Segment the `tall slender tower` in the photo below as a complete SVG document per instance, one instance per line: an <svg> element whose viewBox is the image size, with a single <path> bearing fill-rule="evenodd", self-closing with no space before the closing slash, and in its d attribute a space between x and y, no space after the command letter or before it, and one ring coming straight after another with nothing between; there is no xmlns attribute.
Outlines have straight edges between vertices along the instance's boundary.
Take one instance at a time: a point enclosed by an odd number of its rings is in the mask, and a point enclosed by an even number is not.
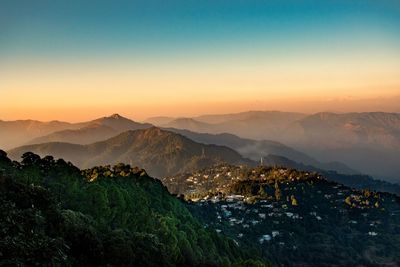
<svg viewBox="0 0 400 267"><path fill-rule="evenodd" d="M263 157L261 157L260 160L260 166L263 166Z"/></svg>
<svg viewBox="0 0 400 267"><path fill-rule="evenodd" d="M205 151L203 146L202 151L202 153L201 158L205 158Z"/></svg>

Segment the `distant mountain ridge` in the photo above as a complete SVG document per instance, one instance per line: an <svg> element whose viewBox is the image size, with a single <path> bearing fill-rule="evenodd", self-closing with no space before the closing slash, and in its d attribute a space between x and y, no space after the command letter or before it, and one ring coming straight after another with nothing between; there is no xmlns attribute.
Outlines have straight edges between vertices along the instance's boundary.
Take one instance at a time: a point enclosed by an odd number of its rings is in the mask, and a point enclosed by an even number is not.
<svg viewBox="0 0 400 267"><path fill-rule="evenodd" d="M58 142L58 141L82 144L86 144L107 139L118 134L128 130L132 130L148 128L152 126L151 124L135 122L129 119L123 117L118 114L114 114L108 117L104 117L90 121L78 123L72 123L56 121L45 122L30 120L6 121L0 121L0 148L5 149L9 149L26 144L30 144L52 142Z"/></svg>
<svg viewBox="0 0 400 267"><path fill-rule="evenodd" d="M171 128L164 128L167 130L181 134L197 142L208 144L215 144L229 147L239 152L242 156L259 162L262 157L266 157L269 155L277 155L285 157L302 164L307 165L311 165L317 168L336 171L343 174L357 174L359 172L350 168L344 164L339 162L333 162L323 163L301 152L291 148L281 143L269 140L261 140L261 141L242 138L235 135L226 133L220 134L215 134L199 133L186 130Z"/></svg>
<svg viewBox="0 0 400 267"><path fill-rule="evenodd" d="M297 113L270 111L250 111L235 114L207 115L190 118L177 118L161 117L153 118L155 124L161 124L165 128L174 128L218 135L216 144L220 144L230 146L245 156L257 160L266 153L284 156L298 162L315 166L322 169L333 170L349 174L356 170L373 176L379 179L383 179L394 182L400 182L400 166L397 161L400 156L400 113L373 112L357 113L342 113L322 112L310 115ZM148 123L140 124L114 113L114 115L87 122L73 124L55 121L51 122L23 121L5 122L0 120L0 148L7 149L27 144L54 142L63 142L81 144L88 144L98 141L103 141L127 130L141 129L151 127ZM261 141L260 143L248 143L248 146L235 144L229 135L224 137L224 133L234 134L241 138ZM263 142L261 140L274 140L277 144ZM293 150L277 145L280 143L284 144ZM318 164L323 162L333 162L324 166ZM198 141L207 143L205 139L199 137ZM304 154L311 158L314 162L304 158ZM303 155L293 152L301 151Z"/></svg>
<svg viewBox="0 0 400 267"><path fill-rule="evenodd" d="M75 129L71 129L54 132L48 135L36 138L30 141L29 144L35 144L53 142L62 142L78 144L88 144L96 142L105 140L123 132L130 130L144 129L152 127L151 124L135 122L129 119L123 117L118 114L114 114L109 117L105 117L101 118L91 121L77 124L82 128Z"/></svg>
<svg viewBox="0 0 400 267"><path fill-rule="evenodd" d="M85 168L100 165L115 164L121 162L127 163L136 166L142 166L146 168L150 174L158 177L215 165L224 162L235 164L255 164L252 161L244 158L238 153L232 149L226 147L214 145L206 145L195 142L179 134L153 127L151 128L125 132L107 140L87 145L81 145L57 142L23 146L9 151L10 158L17 159L25 152L30 151L38 154L42 156L49 155L56 157L63 158L81 167Z"/></svg>
<svg viewBox="0 0 400 267"><path fill-rule="evenodd" d="M397 161L400 156L400 113L373 112L353 113L342 113L322 112L310 115L285 112L254 111L241 113L221 115L208 115L190 118L185 120L173 120L161 126L213 134L228 133L236 135L242 138L247 138L257 140L272 140L283 143L312 157L324 162L339 161L349 166L364 173L396 182L400 182L400 166Z"/></svg>
<svg viewBox="0 0 400 267"><path fill-rule="evenodd" d="M305 114L299 113L272 111L249 111L247 112L229 114L206 115L190 118L177 118L172 120L165 124L156 126L184 129L204 133L231 133L241 137L259 140L276 140L277 136L291 124L307 116Z"/></svg>
<svg viewBox="0 0 400 267"><path fill-rule="evenodd" d="M27 120L5 121L0 120L0 148L9 149L23 144L29 140L38 137L49 134L53 132L62 130L70 128L74 129L74 125L70 123L57 121L44 122L33 120Z"/></svg>

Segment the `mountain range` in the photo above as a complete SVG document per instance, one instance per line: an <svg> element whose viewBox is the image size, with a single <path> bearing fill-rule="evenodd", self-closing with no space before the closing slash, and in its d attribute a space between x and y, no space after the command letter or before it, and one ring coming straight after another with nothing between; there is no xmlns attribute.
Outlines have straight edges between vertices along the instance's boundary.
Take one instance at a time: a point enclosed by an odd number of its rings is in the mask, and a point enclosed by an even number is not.
<svg viewBox="0 0 400 267"><path fill-rule="evenodd" d="M393 181L399 181L400 165L397 164L400 157L400 113L373 112L357 113L335 113L323 112L309 115L298 113L294 113L263 111L242 113L223 115L208 115L191 118L164 119L159 121L168 122L158 126L190 130L202 133L209 133L213 134L228 133L234 134L242 138L248 138L258 140L272 140L283 143L297 150L301 151L322 162L339 161L344 163L352 168L371 175ZM157 120L148 119L148 121L157 124Z"/></svg>
<svg viewBox="0 0 400 267"><path fill-rule="evenodd" d="M224 162L235 164L246 164L255 165L253 161L246 159L233 149L227 147L214 145L207 145L195 142L181 135L154 127L151 128L132 131L127 131L107 140L86 145L74 144L62 142L54 142L22 146L9 151L9 156L14 159L19 159L23 153L30 151L42 156L51 155L57 158L63 158L82 168L86 168L98 165L107 165L116 164L120 162L128 163L133 166L144 166L152 176L159 177L184 172L215 165Z"/></svg>
<svg viewBox="0 0 400 267"><path fill-rule="evenodd" d="M332 170L346 174L366 173L379 179L394 182L400 182L398 159L400 155L400 114L394 113L371 112L365 113L347 113L341 114L324 112L310 115L299 113L268 111L250 111L235 114L205 115L192 118L179 118L161 117L151 118L144 123L136 122L116 114L91 121L79 123L70 123L57 121L47 122L29 121L0 121L0 147L7 150L23 145L42 144L52 142L68 143L82 145L87 145L111 138L128 130L144 129L152 127L151 123L170 131L178 133L200 143L221 145L229 147L240 153L244 157L257 161L268 155L275 155L284 157L299 163L325 170Z"/></svg>
<svg viewBox="0 0 400 267"><path fill-rule="evenodd" d="M146 123L139 123L123 117L118 114L114 114L108 117L104 117L90 121L77 123L60 122L60 121L43 122L31 120L9 121L0 121L0 147L4 149L8 149L27 144L35 144L59 141L77 144L87 144L107 139L128 130L144 129L153 126Z"/></svg>
<svg viewBox="0 0 400 267"><path fill-rule="evenodd" d="M272 155L284 157L301 164L308 165L321 169L326 170L336 171L343 174L356 174L360 172L354 170L342 163L338 162L321 162L311 157L306 154L285 145L281 143L270 140L256 140L241 138L235 135L226 133L220 134L215 134L199 133L181 129L171 128L165 128L166 130L178 133L200 143L221 145L229 147L239 152L242 156L259 162L263 158L265 164L265 158Z"/></svg>
<svg viewBox="0 0 400 267"><path fill-rule="evenodd" d="M346 174L358 173L354 170L341 163L323 163L318 161L299 151L293 149L278 142L267 140L261 141L241 138L232 134L206 134L173 128L164 128L167 130L180 134L200 143L208 144L212 144L230 147L238 152L244 157L257 161L262 157L269 155L277 155L282 156L306 165L311 165L322 169L333 170ZM72 124L64 123L62 127L70 127L67 129L53 132L49 134L35 138L23 143L27 145L51 143L57 142L84 145L106 140L128 130L143 129L151 127L151 124L145 123L139 123L123 117L118 114L113 115L86 122ZM244 118L254 113L245 113L241 116ZM166 117L159 117L158 120L166 120ZM222 114L220 118L226 118ZM204 115L204 119L209 118ZM186 120L182 118L182 123Z"/></svg>

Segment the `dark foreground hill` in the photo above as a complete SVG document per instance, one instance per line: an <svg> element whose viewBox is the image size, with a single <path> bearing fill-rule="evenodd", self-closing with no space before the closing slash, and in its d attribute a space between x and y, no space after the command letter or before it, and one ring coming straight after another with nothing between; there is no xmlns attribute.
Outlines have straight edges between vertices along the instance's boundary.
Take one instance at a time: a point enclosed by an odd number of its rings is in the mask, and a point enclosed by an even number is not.
<svg viewBox="0 0 400 267"><path fill-rule="evenodd" d="M142 166L153 176L157 177L164 176L211 166L222 162L226 162L232 164L254 164L253 162L244 158L237 152L227 147L212 145L206 145L195 142L181 135L153 127L152 128L133 131L128 131L107 140L87 145L80 145L65 143L48 143L24 146L14 149L9 152L10 157L14 159L20 158L23 153L30 151L38 154L42 156L50 155L70 161L77 166L85 168L100 165L115 164L121 162L128 163L134 166Z"/></svg>
<svg viewBox="0 0 400 267"><path fill-rule="evenodd" d="M25 154L21 163L10 161L4 152L0 150L0 266L265 266L253 252L251 256L246 249L237 245L233 241L205 228L190 213L183 202L170 195L166 189L159 181L149 177L144 170L122 164L112 167L100 167L89 170L82 171L61 159L56 161L51 157L42 158L32 153Z"/></svg>

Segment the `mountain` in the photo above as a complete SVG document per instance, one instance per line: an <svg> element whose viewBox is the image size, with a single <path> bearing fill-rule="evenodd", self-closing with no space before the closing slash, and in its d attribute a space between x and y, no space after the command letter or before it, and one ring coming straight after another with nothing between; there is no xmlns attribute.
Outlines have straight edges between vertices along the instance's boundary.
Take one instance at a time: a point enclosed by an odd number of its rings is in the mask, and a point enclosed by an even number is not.
<svg viewBox="0 0 400 267"><path fill-rule="evenodd" d="M277 136L292 123L307 116L301 113L297 113L273 111L249 111L246 112L230 114L210 115L205 115L192 118L182 118L176 119L160 126L182 129L205 133L230 133L247 138L260 140L267 139L276 140Z"/></svg>
<svg viewBox="0 0 400 267"><path fill-rule="evenodd" d="M309 115L298 113L259 111L253 111L236 114L206 115L177 121L173 121L163 126L211 134L228 133L244 138L259 140L273 140L287 145L295 149L303 152L321 162L342 162L351 168L376 177L394 182L400 182L400 166L397 161L400 156L400 113L375 112L353 113L340 113L323 112ZM330 168L337 167L334 163Z"/></svg>
<svg viewBox="0 0 400 267"><path fill-rule="evenodd" d="M210 115L205 115L193 118L196 120L207 123L218 124L218 132L224 132L231 133L252 139L269 139L276 140L277 135L291 124L307 116L306 114L289 112L273 111L250 111L246 112L230 114ZM249 129L253 129L250 132Z"/></svg>
<svg viewBox="0 0 400 267"><path fill-rule="evenodd" d="M88 167L99 165L115 164L121 162L128 163L134 166L142 166L146 168L152 176L159 177L187 171L214 165L223 162L234 164L255 164L252 161L244 158L234 150L227 147L214 145L207 145L195 142L181 135L154 127L151 128L125 132L107 140L87 145L83 145L57 142L29 145L16 148L9 151L10 157L16 159L20 158L22 154L28 151L36 153L42 156L49 155L59 158L63 158L80 167Z"/></svg>
<svg viewBox="0 0 400 267"><path fill-rule="evenodd" d="M336 171L343 174L356 174L358 172L339 162L322 163L311 157L301 152L291 148L281 143L269 140L254 140L242 138L232 134L215 134L199 133L186 130L171 128L166 128L166 130L178 133L200 143L220 145L229 147L239 152L242 156L256 161L260 161L261 157L266 157L269 155L276 155L288 158L296 162L306 165L310 165L320 169Z"/></svg>
<svg viewBox="0 0 400 267"><path fill-rule="evenodd" d="M179 118L171 121L166 124L161 125L166 128L170 128L185 129L192 131L197 132L209 133L218 132L218 130L217 125L215 125L203 122L190 118Z"/></svg>
<svg viewBox="0 0 400 267"><path fill-rule="evenodd" d="M54 132L48 135L36 138L30 141L29 144L36 144L52 142L62 142L78 144L88 144L104 140L110 138L128 130L133 130L149 128L153 125L145 123L138 123L123 117L117 114L114 114L110 116L97 119L92 121L76 124L75 127L80 127L77 129L71 129Z"/></svg>
<svg viewBox="0 0 400 267"><path fill-rule="evenodd" d="M298 120L307 116L306 114L302 113L291 112L273 111L248 111L244 112L227 114L220 114L202 115L193 118L199 121L209 123L216 124L235 121L246 121L254 119L262 119L266 121L274 122L278 124L287 124L294 121Z"/></svg>
<svg viewBox="0 0 400 267"><path fill-rule="evenodd" d="M369 112L367 113L347 113L343 114L329 113L318 113L302 119L291 125L286 132L282 133L280 140L317 158L323 161L339 160L361 171L377 177L385 178L389 180L400 182L400 167L398 163L398 158L400 158L400 114L396 113Z"/></svg>
<svg viewBox="0 0 400 267"><path fill-rule="evenodd" d="M80 125L88 126L89 125L102 125L110 127L118 131L123 132L128 130L132 130L148 128L152 126L151 124L145 123L139 123L124 117L118 114L114 114L108 117L104 117L87 122L83 123L80 123Z"/></svg>
<svg viewBox="0 0 400 267"><path fill-rule="evenodd" d="M164 125L167 124L172 121L176 119L172 117L160 116L156 116L158 117L151 117L145 120L146 123L148 123L152 124L156 126Z"/></svg>
<svg viewBox="0 0 400 267"><path fill-rule="evenodd" d="M278 141L286 141L290 143L297 142L307 142L318 146L331 147L335 148L350 145L362 145L375 146L389 148L400 148L400 114L396 113L373 112L359 113L345 113L341 114L324 112L308 115L300 113L295 113L272 111L250 111L236 114L206 115L192 118L182 118L173 120L162 126L190 130L198 132L215 133L231 133L242 137L254 139L270 139Z"/></svg>
<svg viewBox="0 0 400 267"><path fill-rule="evenodd" d="M4 121L0 120L0 148L9 149L14 147L19 146L25 143L30 139L49 134L53 132L71 128L74 128L74 125L70 123L57 121L44 122L31 120Z"/></svg>
<svg viewBox="0 0 400 267"><path fill-rule="evenodd" d="M348 113L340 114L324 112L311 115L304 118L293 124L288 130L297 136L300 131L302 134L297 138L301 141L314 146L333 149L352 146L362 146L384 148L393 148L400 149L400 114L396 113L371 112L365 113ZM290 140L295 137L288 134L284 137ZM299 128L299 131L294 130Z"/></svg>

